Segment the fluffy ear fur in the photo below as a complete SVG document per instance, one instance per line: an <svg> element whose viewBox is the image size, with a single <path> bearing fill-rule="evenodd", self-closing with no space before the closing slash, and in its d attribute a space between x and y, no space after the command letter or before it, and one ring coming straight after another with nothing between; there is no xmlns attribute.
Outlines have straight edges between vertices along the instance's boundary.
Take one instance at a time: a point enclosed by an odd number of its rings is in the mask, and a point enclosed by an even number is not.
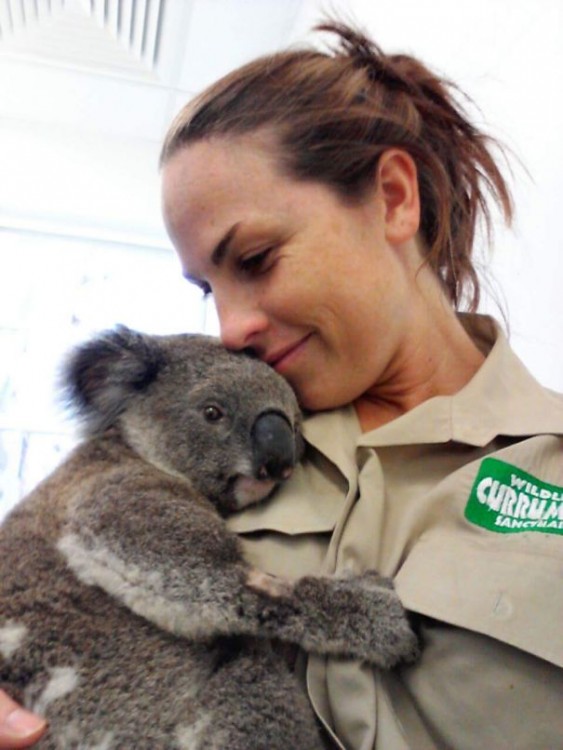
<svg viewBox="0 0 563 750"><path fill-rule="evenodd" d="M145 336L120 325L114 330L108 331L80 346L70 355L63 370L62 385L68 404L84 421L86 432L90 434L101 431L111 425L123 411L130 397L147 387L156 377L163 363L162 354Z"/></svg>

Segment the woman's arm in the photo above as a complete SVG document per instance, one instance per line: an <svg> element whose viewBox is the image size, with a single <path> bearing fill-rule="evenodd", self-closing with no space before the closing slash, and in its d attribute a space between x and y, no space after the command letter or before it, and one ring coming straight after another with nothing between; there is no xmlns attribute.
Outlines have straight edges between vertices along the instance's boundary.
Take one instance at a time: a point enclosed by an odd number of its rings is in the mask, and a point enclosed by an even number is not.
<svg viewBox="0 0 563 750"><path fill-rule="evenodd" d="M0 691L0 750L15 750L33 745L39 739L46 729L46 721L26 711L8 697L4 692Z"/></svg>

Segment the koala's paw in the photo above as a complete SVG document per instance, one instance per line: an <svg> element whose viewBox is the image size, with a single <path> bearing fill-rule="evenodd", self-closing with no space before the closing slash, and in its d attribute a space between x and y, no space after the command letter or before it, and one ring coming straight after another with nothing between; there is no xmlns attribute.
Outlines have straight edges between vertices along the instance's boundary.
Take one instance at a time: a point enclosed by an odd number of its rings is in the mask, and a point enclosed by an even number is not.
<svg viewBox="0 0 563 750"><path fill-rule="evenodd" d="M346 575L338 578L303 578L295 585L294 594L302 604L302 612L306 614L307 622L301 645L306 651L359 658L379 667L390 668L402 661L413 661L419 656L419 643L390 579L383 578L372 571L359 576Z"/></svg>

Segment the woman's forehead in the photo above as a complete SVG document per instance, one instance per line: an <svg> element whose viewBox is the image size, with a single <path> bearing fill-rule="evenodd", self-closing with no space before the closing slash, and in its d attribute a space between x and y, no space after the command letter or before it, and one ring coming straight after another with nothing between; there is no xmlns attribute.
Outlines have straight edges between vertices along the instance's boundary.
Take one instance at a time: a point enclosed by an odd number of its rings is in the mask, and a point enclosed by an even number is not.
<svg viewBox="0 0 563 750"><path fill-rule="evenodd" d="M163 203L165 211L172 219L178 210L208 210L213 203L217 204L224 200L235 202L244 201L246 194L251 195L255 191L254 199L258 199L265 189L271 190L286 179L276 167L273 156L264 149L260 143L240 138L215 138L199 141L182 148L163 166Z"/></svg>
<svg viewBox="0 0 563 750"><path fill-rule="evenodd" d="M263 134L250 136L222 137L217 136L185 146L173 155L163 167L163 209L165 221L170 231L175 234L204 227L208 230L217 226L217 232L236 222L249 221L254 215L263 217L272 212L279 215L296 200L296 194L301 191L303 184L284 174L278 165L276 146Z"/></svg>
<svg viewBox="0 0 563 750"><path fill-rule="evenodd" d="M243 135L216 135L184 145L168 159L163 168L164 175L171 171L183 171L185 179L200 179L202 174L213 173L223 178L231 169L237 170L245 166L252 166L261 171L276 173L279 178L284 179L279 164L280 147L277 140L269 133L260 131L255 133Z"/></svg>

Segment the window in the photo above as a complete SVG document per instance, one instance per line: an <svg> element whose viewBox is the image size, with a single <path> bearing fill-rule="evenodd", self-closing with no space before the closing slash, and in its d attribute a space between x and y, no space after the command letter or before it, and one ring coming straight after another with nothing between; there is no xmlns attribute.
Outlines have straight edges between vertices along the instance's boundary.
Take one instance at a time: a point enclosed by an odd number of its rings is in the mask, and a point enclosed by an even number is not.
<svg viewBox="0 0 563 750"><path fill-rule="evenodd" d="M65 412L59 396L58 379L61 362L69 349L95 332L121 323L149 333L166 333L206 331L213 333L216 326L200 293L182 278L178 262L171 250L137 247L76 238L56 237L31 232L0 231L0 260L2 271L0 278L0 518L65 456L77 440L76 426Z"/></svg>

